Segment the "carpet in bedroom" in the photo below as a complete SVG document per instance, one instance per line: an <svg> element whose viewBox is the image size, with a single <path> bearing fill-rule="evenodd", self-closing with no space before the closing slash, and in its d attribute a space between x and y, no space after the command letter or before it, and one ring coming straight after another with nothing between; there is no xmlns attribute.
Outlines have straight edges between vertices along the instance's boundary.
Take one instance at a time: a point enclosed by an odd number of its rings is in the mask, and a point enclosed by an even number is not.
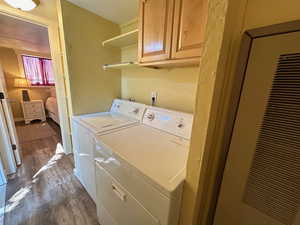
<svg viewBox="0 0 300 225"><path fill-rule="evenodd" d="M52 127L47 123L49 122L40 122L38 123L34 123L27 125L17 125L16 127L19 139L20 142L22 143L31 141L45 138L53 136L57 135L56 134L56 133Z"/></svg>

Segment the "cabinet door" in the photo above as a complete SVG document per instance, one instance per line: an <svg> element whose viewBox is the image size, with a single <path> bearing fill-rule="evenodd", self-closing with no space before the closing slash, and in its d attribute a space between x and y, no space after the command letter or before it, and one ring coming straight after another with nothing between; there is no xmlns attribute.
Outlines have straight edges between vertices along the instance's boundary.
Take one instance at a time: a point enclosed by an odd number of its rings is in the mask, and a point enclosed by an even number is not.
<svg viewBox="0 0 300 225"><path fill-rule="evenodd" d="M201 56L201 50L203 43L206 24L207 18L207 0L175 0L174 24L173 29L172 59L177 59L197 57Z"/></svg>
<svg viewBox="0 0 300 225"><path fill-rule="evenodd" d="M174 0L140 0L140 10L139 33L139 62L149 62L156 61L165 60L170 58L172 33L173 14L174 4Z"/></svg>

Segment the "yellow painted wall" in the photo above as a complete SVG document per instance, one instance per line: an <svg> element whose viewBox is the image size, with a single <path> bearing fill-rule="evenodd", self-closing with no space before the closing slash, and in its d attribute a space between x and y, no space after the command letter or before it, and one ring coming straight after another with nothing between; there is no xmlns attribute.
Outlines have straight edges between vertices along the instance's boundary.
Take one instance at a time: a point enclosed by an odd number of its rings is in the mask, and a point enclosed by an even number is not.
<svg viewBox="0 0 300 225"><path fill-rule="evenodd" d="M151 91L158 91L158 97L157 106L175 110L187 112L192 113L194 109L196 88L198 72L198 68L186 68L166 70L153 70L145 68L141 68L137 69L128 69L122 71L122 98L134 98L136 101L145 103L151 105Z"/></svg>
<svg viewBox="0 0 300 225"><path fill-rule="evenodd" d="M151 92L153 91L158 92L158 97L156 106L190 113L193 113L194 109L197 81L199 73L199 69L196 67L176 68L170 69L153 69L141 67L134 68L122 69L122 98L133 98L137 101L147 104L151 104ZM124 47L122 50L122 62L131 61L136 61L137 57L137 44L132 46ZM122 32L127 32L137 28L137 21L132 21L134 22L121 25Z"/></svg>
<svg viewBox="0 0 300 225"><path fill-rule="evenodd" d="M68 66L71 97L72 103L72 110L74 115L104 111L108 110L113 99L120 96L121 84L120 71L103 71L102 64L120 62L120 50L105 48L101 45L103 41L119 34L120 30L119 26L71 3L64 0L62 3L62 16L64 32L64 36L66 43L66 50Z"/></svg>
<svg viewBox="0 0 300 225"><path fill-rule="evenodd" d="M24 77L23 73L22 68L20 68L17 55L15 51L15 50L7 48L0 47L0 61L3 67L4 72L7 86L8 94L9 97L12 101L12 107L14 118L19 120L23 118L23 115L21 105L22 96L21 92L23 88L15 88L14 85L14 78L20 77ZM29 91L30 98L33 100L38 100L40 99L44 101L50 96L49 88L30 88ZM34 55L38 55L40 54L36 54Z"/></svg>
<svg viewBox="0 0 300 225"><path fill-rule="evenodd" d="M285 1L275 0L271 1L271 3L268 1L253 0L249 0L247 6L244 29L250 29L279 23L286 22L294 20L299 20L300 18L299 9L300 5L300 1L296 0L283 0Z"/></svg>

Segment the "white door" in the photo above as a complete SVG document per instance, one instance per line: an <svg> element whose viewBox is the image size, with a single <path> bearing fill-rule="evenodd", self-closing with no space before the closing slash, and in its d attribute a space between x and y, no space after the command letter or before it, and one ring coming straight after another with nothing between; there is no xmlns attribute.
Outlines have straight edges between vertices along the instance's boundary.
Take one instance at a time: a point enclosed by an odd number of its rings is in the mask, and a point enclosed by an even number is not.
<svg viewBox="0 0 300 225"><path fill-rule="evenodd" d="M6 82L3 69L0 61L0 92L3 92L5 94L5 98L7 98L7 95Z"/></svg>
<svg viewBox="0 0 300 225"><path fill-rule="evenodd" d="M0 157L0 186L1 186L7 183L6 173L5 173L2 160ZM0 196L1 194L1 189L0 191Z"/></svg>
<svg viewBox="0 0 300 225"><path fill-rule="evenodd" d="M5 116L6 125L8 130L10 139L12 146L14 155L16 162L17 166L21 164L21 160L20 147L17 134L15 125L10 101L8 97L6 86L6 83L3 70L1 63L0 64L0 92L4 94L4 99L2 99L2 102L3 112Z"/></svg>
<svg viewBox="0 0 300 225"><path fill-rule="evenodd" d="M300 88L300 32L291 33L259 38L254 39L251 51L233 133L216 212L214 225L300 225L300 219Z"/></svg>
<svg viewBox="0 0 300 225"><path fill-rule="evenodd" d="M0 100L0 156L3 160L3 164L5 171L5 175L8 174L15 173L16 171L16 164L14 156L12 149L12 145L9 134L8 128L6 124L6 120L2 104L2 100Z"/></svg>

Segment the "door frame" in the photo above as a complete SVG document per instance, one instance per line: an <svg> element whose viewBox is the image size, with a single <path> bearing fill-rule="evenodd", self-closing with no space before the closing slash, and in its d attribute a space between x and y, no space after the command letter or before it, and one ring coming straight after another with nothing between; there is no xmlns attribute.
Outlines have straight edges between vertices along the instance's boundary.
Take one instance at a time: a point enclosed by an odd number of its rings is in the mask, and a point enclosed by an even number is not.
<svg viewBox="0 0 300 225"><path fill-rule="evenodd" d="M219 196L228 154L232 137L235 122L237 114L247 69L248 61L254 39L264 37L295 32L300 31L300 20L293 21L277 24L247 30L243 33L237 62L237 65L233 76L234 84L228 92L230 92L230 99L228 103L231 106L225 117L226 121L222 139L217 142L221 142L223 148L217 149L209 149L205 152L203 154L206 159L206 163L202 163L201 168L201 173L203 177L200 182L205 184L205 186L213 189L210 191L209 196L203 192L198 191L198 202L199 210L198 219L199 225L212 225L214 222L214 217Z"/></svg>
<svg viewBox="0 0 300 225"><path fill-rule="evenodd" d="M64 68L63 59L64 56L62 52L61 45L58 21L59 20L55 21L38 16L4 5L0 5L0 13L7 16L44 27L48 29L48 33L50 49L51 56L53 65L56 88L58 107L60 120L60 124L62 139L63 144L65 153L68 154L72 153L71 129L70 118L70 113L68 101L68 95L69 91L67 89L68 85L67 83L69 79L68 78L67 68ZM58 4L58 1L55 1L55 4Z"/></svg>

